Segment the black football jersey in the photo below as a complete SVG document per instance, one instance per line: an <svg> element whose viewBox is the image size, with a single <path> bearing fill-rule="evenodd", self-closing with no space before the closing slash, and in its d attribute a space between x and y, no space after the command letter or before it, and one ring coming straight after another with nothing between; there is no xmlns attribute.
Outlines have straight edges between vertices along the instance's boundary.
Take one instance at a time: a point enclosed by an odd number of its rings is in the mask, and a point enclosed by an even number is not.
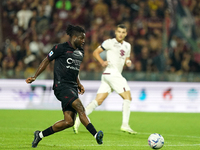
<svg viewBox="0 0 200 150"><path fill-rule="evenodd" d="M65 42L67 43L63 43L55 45L50 51L48 55L49 62L55 59L54 68L54 82L53 89L55 89L56 87L67 86L65 85L72 87L78 87L77 83L77 79L79 72L80 66L84 56L84 52L83 49L74 49L69 42Z"/></svg>

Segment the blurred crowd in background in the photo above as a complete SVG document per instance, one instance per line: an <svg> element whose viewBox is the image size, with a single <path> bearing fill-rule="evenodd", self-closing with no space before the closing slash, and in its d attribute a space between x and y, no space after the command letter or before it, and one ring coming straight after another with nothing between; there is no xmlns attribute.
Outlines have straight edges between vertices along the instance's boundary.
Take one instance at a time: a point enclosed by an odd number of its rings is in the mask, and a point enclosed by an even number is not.
<svg viewBox="0 0 200 150"><path fill-rule="evenodd" d="M1 0L1 16L2 40L0 47L0 78L25 78L29 76L33 76L38 66L52 48L54 44L66 42L69 38L65 31L68 24L79 25L83 26L86 30L86 42L84 46L85 55L84 60L81 66L81 71L90 72L102 72L103 69L97 61L93 58L92 53L103 41L109 38L113 38L116 25L123 23L126 25L128 34L125 40L129 42L132 46L131 59L134 65L130 68L125 67L124 70L131 73L144 72L148 73L163 72L182 74L191 72L200 73L200 59L198 51L194 51L191 45L183 38L177 34L170 36L170 26L172 15L166 0ZM195 33L197 44L197 48L200 47L198 43L200 35L200 29L198 29L200 22L200 0L180 0L183 7L186 8L193 19L195 24ZM52 79L53 75L53 63L51 63L44 72L40 75L39 79ZM101 57L105 59L104 52Z"/></svg>

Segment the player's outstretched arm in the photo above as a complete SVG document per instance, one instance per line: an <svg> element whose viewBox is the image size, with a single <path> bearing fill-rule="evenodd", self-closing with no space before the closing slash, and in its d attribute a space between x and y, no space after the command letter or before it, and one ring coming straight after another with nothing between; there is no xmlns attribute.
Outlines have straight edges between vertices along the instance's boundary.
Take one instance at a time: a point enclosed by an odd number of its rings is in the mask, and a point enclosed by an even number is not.
<svg viewBox="0 0 200 150"><path fill-rule="evenodd" d="M101 58L100 53L104 51L101 47L98 47L98 48L94 50L93 55L102 66L102 67L106 67L108 65L108 61L105 61Z"/></svg>
<svg viewBox="0 0 200 150"><path fill-rule="evenodd" d="M50 62L47 57L41 62L41 63L38 68L34 76L35 77L29 77L26 79L26 83L31 83L36 80L37 77L45 70L47 66Z"/></svg>

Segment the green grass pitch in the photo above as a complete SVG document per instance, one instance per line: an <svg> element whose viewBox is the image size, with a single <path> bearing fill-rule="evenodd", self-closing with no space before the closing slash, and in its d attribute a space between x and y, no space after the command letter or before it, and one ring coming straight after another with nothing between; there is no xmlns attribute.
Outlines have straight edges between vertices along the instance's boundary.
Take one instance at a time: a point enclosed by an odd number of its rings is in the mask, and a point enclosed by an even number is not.
<svg viewBox="0 0 200 150"><path fill-rule="evenodd" d="M102 130L104 133L104 142L102 145L98 145L92 135L87 131L82 124L79 129L79 134L74 134L72 128L70 128L45 138L41 141L36 149L41 150L148 150L152 149L148 145L147 139L151 133L159 133L165 138L165 143L162 150L200 150L200 113L160 113L138 112L131 112L130 125L139 134L135 135L131 135L120 131L120 127L122 118L122 112L102 111L95 111L89 116L91 121L97 130ZM31 145L33 138L33 132L36 130L41 130L45 129L59 120L63 119L62 111L54 110L0 110L0 150L26 150L33 149Z"/></svg>

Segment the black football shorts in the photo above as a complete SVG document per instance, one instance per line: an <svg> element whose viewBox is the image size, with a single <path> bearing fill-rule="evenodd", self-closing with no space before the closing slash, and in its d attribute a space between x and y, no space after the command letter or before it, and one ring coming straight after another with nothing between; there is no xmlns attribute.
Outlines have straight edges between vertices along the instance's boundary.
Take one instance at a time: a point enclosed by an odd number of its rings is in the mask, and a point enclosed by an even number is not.
<svg viewBox="0 0 200 150"><path fill-rule="evenodd" d="M77 113L75 109L72 106L73 101L79 98L78 95L78 89L73 87L62 87L64 88L54 89L54 93L56 97L59 101L61 101L62 110L63 112L66 111L72 111L76 113Z"/></svg>

